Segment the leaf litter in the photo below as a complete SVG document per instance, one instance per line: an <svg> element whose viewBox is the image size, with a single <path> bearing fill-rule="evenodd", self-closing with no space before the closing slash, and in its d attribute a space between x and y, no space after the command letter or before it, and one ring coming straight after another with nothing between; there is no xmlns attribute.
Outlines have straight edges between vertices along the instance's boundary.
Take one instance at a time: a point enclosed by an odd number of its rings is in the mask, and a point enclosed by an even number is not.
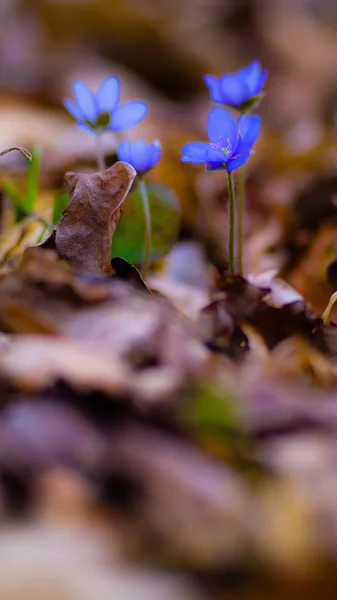
<svg viewBox="0 0 337 600"><path fill-rule="evenodd" d="M336 507L337 490L334 462L337 415L334 400L337 378L334 324L325 324L300 295L271 270L242 278L213 271L208 291L185 278L179 261L179 279L153 275L147 289L136 270L120 259L110 259L110 238L116 228L122 204L135 176L133 170L121 162L103 173L66 177L72 198L51 237L41 244L25 250L20 264L0 276L0 323L3 337L0 347L0 389L3 408L0 417L0 473L3 515L16 514L30 522L32 510L40 521L65 522L70 500L76 515L86 515L86 532L102 535L102 529L115 544L116 563L147 563L150 576L175 568L189 576L189 584L183 579L174 597L206 597L209 584L217 594L224 584L219 574L242 573L242 585L253 574L258 587L260 571L267 568L275 575L302 577L306 569L319 564L318 572L329 573L330 560L337 557L332 531L337 519ZM332 529L319 529L322 520L332 523ZM165 588L164 577L159 598L165 598ZM311 475L318 485L308 488ZM305 451L309 444L318 452Z"/></svg>

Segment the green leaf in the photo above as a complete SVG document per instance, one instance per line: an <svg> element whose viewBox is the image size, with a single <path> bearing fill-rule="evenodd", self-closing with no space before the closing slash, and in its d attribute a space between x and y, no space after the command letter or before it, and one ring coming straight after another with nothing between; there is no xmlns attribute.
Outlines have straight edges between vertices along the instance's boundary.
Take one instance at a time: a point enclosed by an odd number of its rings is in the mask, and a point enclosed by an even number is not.
<svg viewBox="0 0 337 600"><path fill-rule="evenodd" d="M27 174L27 190L25 194L20 194L17 190L15 184L10 180L6 180L4 183L4 189L6 193L16 209L15 214L15 223L19 223L30 214L34 212L39 190L39 180L40 166L41 148L35 147L32 152Z"/></svg>
<svg viewBox="0 0 337 600"><path fill-rule="evenodd" d="M6 194L16 208L18 208L21 206L22 200L13 181L10 179L5 179L3 182L3 187Z"/></svg>
<svg viewBox="0 0 337 600"><path fill-rule="evenodd" d="M14 208L14 223L19 223L27 217L27 213L23 207L23 200L18 191L13 181L9 179L5 179L3 183L3 187L6 194L10 200Z"/></svg>
<svg viewBox="0 0 337 600"><path fill-rule="evenodd" d="M22 206L23 209L30 213L34 212L39 190L40 161L41 155L41 148L37 147L34 147L31 160L29 164L27 178L27 192L25 198L23 199Z"/></svg>
<svg viewBox="0 0 337 600"><path fill-rule="evenodd" d="M177 197L170 187L159 184L149 184L147 188L150 208L152 233L150 261L158 260L169 253L177 237L179 228L180 209ZM135 189L128 196L124 204L122 214L112 240L111 257L120 257L134 264L141 264L144 256L145 220L142 200L139 190Z"/></svg>
<svg viewBox="0 0 337 600"><path fill-rule="evenodd" d="M63 214L63 213L67 206L69 201L69 193L64 191L60 191L55 197L53 206L52 219L52 223L55 227L56 226L60 220Z"/></svg>

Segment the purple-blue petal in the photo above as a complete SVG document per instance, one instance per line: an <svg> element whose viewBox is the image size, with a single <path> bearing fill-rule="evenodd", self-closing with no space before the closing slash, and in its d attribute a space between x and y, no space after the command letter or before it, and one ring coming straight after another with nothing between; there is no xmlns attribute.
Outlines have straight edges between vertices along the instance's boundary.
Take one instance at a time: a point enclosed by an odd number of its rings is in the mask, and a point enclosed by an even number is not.
<svg viewBox="0 0 337 600"><path fill-rule="evenodd" d="M111 115L111 122L109 126L109 130L120 131L130 129L142 121L145 117L148 111L148 105L144 102L134 100L121 105L114 110Z"/></svg>
<svg viewBox="0 0 337 600"><path fill-rule="evenodd" d="M207 153L209 146L209 144L205 142L193 142L185 144L182 148L183 157L188 157L188 161L184 158L183 162L194 162L197 164L202 164L207 162Z"/></svg>
<svg viewBox="0 0 337 600"><path fill-rule="evenodd" d="M65 99L63 102L64 106L69 113L77 120L81 120L84 118L82 113L80 109L76 103L73 100L69 99Z"/></svg>
<svg viewBox="0 0 337 600"><path fill-rule="evenodd" d="M98 90L96 95L96 99L98 108L100 114L106 111L112 111L117 105L120 99L120 80L116 77L108 77L103 81Z"/></svg>
<svg viewBox="0 0 337 600"><path fill-rule="evenodd" d="M264 84L268 74L267 70L263 70L260 75L259 82L256 93L257 96L260 93L262 88Z"/></svg>
<svg viewBox="0 0 337 600"><path fill-rule="evenodd" d="M230 172L240 167L245 164L248 159L250 155L250 151L249 151L242 154L231 159L227 162L227 171Z"/></svg>
<svg viewBox="0 0 337 600"><path fill-rule="evenodd" d="M220 80L219 84L222 101L225 104L236 106L240 106L244 102L251 96L248 86L244 77L237 74L225 74Z"/></svg>
<svg viewBox="0 0 337 600"><path fill-rule="evenodd" d="M241 114L237 121L237 127L240 138L244 139L250 127L250 117L244 114Z"/></svg>
<svg viewBox="0 0 337 600"><path fill-rule="evenodd" d="M155 166L159 161L161 157L161 145L159 141L160 140L154 140L151 145L151 166Z"/></svg>
<svg viewBox="0 0 337 600"><path fill-rule="evenodd" d="M131 145L130 154L130 163L135 169L139 173L145 172L147 170L151 167L151 149L149 145L143 140L139 140Z"/></svg>
<svg viewBox="0 0 337 600"><path fill-rule="evenodd" d="M219 103L223 103L220 89L219 80L220 79L218 79L212 75L206 75L205 74L204 79L205 84L209 87L211 99L215 102Z"/></svg>
<svg viewBox="0 0 337 600"><path fill-rule="evenodd" d="M236 144L237 133L236 132L236 125L234 120L230 113L224 107L215 107L209 112L207 123L207 133L209 138L212 143L219 145L220 149L229 145L227 144Z"/></svg>
<svg viewBox="0 0 337 600"><path fill-rule="evenodd" d="M228 161L228 157L223 151L213 148L209 146L206 153L207 157L207 162L221 164Z"/></svg>
<svg viewBox="0 0 337 600"><path fill-rule="evenodd" d="M94 94L87 85L79 81L75 81L73 87L73 91L75 100L84 118L92 122L95 122L99 114L96 103Z"/></svg>
<svg viewBox="0 0 337 600"><path fill-rule="evenodd" d="M118 146L116 151L118 159L121 161L125 162L130 163L131 150L130 152L131 147L130 140L126 139L128 140L123 140Z"/></svg>
<svg viewBox="0 0 337 600"><path fill-rule="evenodd" d="M256 115L249 117L246 115L241 115L238 120L239 143L236 150L236 154L241 154L251 149L256 141L260 133L260 117Z"/></svg>
<svg viewBox="0 0 337 600"><path fill-rule="evenodd" d="M246 69L245 77L245 81L249 89L250 95L253 96L257 95L259 90L260 77L261 73L261 67L259 61L253 61Z"/></svg>
<svg viewBox="0 0 337 600"><path fill-rule="evenodd" d="M93 135L97 135L97 132L87 124L83 122L79 122L78 121L77 126L80 130L90 134Z"/></svg>
<svg viewBox="0 0 337 600"><path fill-rule="evenodd" d="M238 76L243 76L246 80L250 76L252 72L254 72L256 68L258 68L260 72L261 69L260 64L258 60L254 60L253 62L246 66L238 70L237 73Z"/></svg>
<svg viewBox="0 0 337 600"><path fill-rule="evenodd" d="M205 159L194 157L189 156L191 155L184 155L180 157L181 162L190 163L192 163L198 165L205 164L207 161Z"/></svg>

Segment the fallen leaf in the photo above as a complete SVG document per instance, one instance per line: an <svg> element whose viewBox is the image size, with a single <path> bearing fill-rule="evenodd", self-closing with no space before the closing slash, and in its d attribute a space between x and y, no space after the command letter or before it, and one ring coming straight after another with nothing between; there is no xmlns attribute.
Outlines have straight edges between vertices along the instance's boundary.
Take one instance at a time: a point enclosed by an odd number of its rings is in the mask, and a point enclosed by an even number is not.
<svg viewBox="0 0 337 600"><path fill-rule="evenodd" d="M119 162L103 172L88 174L78 174L70 173L66 175L66 181L71 197L68 205L61 219L56 227L55 244L60 257L68 262L73 267L88 273L107 275L113 275L110 254L111 238L116 228L121 212L122 205L130 189L136 174L135 170L127 163Z"/></svg>
<svg viewBox="0 0 337 600"><path fill-rule="evenodd" d="M84 392L101 390L108 394L112 395L121 393L123 389L128 376L128 370L125 364L110 352L100 350L96 347L85 346L65 337L60 338L38 335L23 335L14 338L7 347L1 351L0 360L0 379L15 389L34 393L50 387L60 381L64 381L74 389Z"/></svg>
<svg viewBox="0 0 337 600"><path fill-rule="evenodd" d="M11 302L5 303L0 302L0 306L1 316L0 320L1 326L5 326L10 332L35 333L39 334L52 335L57 333L57 328L54 327L52 323L42 316L35 313L29 307Z"/></svg>
<svg viewBox="0 0 337 600"><path fill-rule="evenodd" d="M167 434L160 434L148 428L137 425L122 428L111 434L111 464L115 463L130 480L138 483L143 491L143 496L137 501L137 517L134 521L133 534L137 535L140 524L143 548L159 539L161 543L156 545L156 555L158 559L169 558L170 562L194 568L215 568L230 564L244 553L248 532L245 526L251 499L249 487L229 468L214 461L201 451Z"/></svg>
<svg viewBox="0 0 337 600"><path fill-rule="evenodd" d="M20 272L25 282L37 287L43 285L44 289L48 288L55 294L71 289L74 295L85 304L98 303L108 299L111 294L111 290L104 280L89 278L77 272L66 264L58 259L58 255L54 250L42 249L34 247L26 250L20 266Z"/></svg>

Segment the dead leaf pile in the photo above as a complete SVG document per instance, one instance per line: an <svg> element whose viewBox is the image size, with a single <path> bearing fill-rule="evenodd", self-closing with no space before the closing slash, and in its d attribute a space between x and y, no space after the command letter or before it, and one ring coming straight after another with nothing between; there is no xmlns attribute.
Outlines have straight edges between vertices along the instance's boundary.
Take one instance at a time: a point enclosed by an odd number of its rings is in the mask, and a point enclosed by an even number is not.
<svg viewBox="0 0 337 600"><path fill-rule="evenodd" d="M121 162L104 173L72 177L72 200L52 236L44 244L25 250L20 266L0 276L0 391L2 403L0 414L0 500L4 519L12 517L43 523L81 523L88 535L94 530L114 541L115 564L148 564L151 569L175 569L186 572L195 584L187 587L192 598L206 597L210 585L215 595L229 587L218 575L240 570L244 575L238 591L242 591L255 569L258 589L266 568L276 589L280 573L285 581L294 576L305 585L307 570L316 565L317 579L330 576L330 565L337 560L333 532L337 522L337 484L334 461L336 449L337 413L334 397L337 389L336 355L333 325L325 325L296 291L270 271L245 278L218 274L214 268L210 290L199 276L185 281L183 264L179 266L179 281L176 292L174 279L153 276L150 292L134 268L117 258L111 264L109 242L135 173ZM322 521L333 524L328 529L321 526Z"/></svg>

